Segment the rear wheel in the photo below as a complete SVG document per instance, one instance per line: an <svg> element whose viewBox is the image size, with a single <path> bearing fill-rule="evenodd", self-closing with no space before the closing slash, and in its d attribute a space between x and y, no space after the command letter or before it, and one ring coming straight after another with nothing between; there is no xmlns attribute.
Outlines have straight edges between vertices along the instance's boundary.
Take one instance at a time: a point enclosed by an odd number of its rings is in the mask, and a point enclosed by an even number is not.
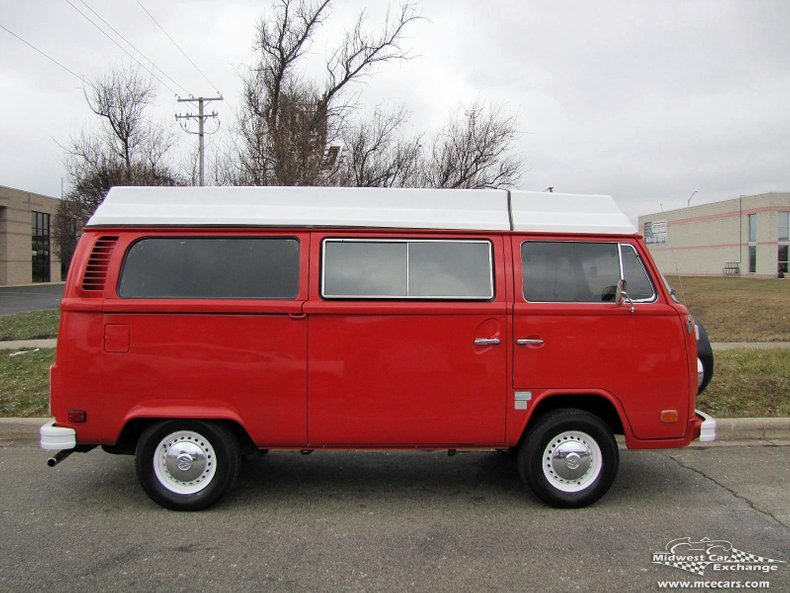
<svg viewBox="0 0 790 593"><path fill-rule="evenodd" d="M176 510L200 510L208 507L221 498L234 484L239 473L240 455L238 441L230 430L220 424L204 421L170 420L151 425L141 434L136 451L136 469L141 485L150 498L162 506Z"/></svg>
<svg viewBox="0 0 790 593"><path fill-rule="evenodd" d="M619 455L617 444L609 427L597 417L581 410L571 409L560 409L548 413L537 422L519 448L517 464L522 479L540 499L550 505L558 507L581 507L593 503L606 493L613 482L618 469Z"/></svg>

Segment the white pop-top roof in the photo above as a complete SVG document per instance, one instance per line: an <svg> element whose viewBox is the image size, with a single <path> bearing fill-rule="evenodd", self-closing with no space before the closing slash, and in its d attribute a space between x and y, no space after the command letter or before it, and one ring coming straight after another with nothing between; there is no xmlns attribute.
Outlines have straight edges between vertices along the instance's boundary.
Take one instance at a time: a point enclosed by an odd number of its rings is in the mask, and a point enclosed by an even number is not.
<svg viewBox="0 0 790 593"><path fill-rule="evenodd" d="M358 227L481 230L510 230L536 232L631 234L636 230L610 196L497 190L465 190L311 187L119 187L113 188L88 222L87 227L110 226L193 226Z"/></svg>

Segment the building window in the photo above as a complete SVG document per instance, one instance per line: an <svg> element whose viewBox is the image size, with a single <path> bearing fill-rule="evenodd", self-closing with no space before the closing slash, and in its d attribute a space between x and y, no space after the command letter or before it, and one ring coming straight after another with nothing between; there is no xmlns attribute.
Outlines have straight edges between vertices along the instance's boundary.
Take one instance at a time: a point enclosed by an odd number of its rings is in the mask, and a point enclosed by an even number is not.
<svg viewBox="0 0 790 593"><path fill-rule="evenodd" d="M757 225L756 214L749 214L747 218L748 224L748 242L749 264L749 273L755 273L757 268Z"/></svg>
<svg viewBox="0 0 790 593"><path fill-rule="evenodd" d="M790 212L778 212L778 274L782 277L788 273L788 246L790 243Z"/></svg>
<svg viewBox="0 0 790 593"><path fill-rule="evenodd" d="M50 282L50 217L49 213L35 212L32 212L32 278L33 282Z"/></svg>
<svg viewBox="0 0 790 593"><path fill-rule="evenodd" d="M790 212L779 212L778 215L779 224L778 225L778 241L786 241L790 240Z"/></svg>

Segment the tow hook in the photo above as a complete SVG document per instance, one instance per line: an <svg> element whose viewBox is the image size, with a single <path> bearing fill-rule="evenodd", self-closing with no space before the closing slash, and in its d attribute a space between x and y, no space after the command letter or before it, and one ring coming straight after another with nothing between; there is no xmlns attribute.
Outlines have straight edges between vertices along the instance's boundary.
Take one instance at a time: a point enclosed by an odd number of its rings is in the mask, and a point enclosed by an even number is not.
<svg viewBox="0 0 790 593"><path fill-rule="evenodd" d="M47 465L50 467L54 467L75 452L75 449L68 449L59 451L54 455L47 460Z"/></svg>

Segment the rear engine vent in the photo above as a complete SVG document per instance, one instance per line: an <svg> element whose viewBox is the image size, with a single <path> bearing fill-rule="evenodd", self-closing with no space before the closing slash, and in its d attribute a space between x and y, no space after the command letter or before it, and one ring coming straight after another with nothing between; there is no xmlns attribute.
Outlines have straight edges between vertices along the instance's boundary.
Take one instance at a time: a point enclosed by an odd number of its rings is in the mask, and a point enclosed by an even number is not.
<svg viewBox="0 0 790 593"><path fill-rule="evenodd" d="M112 254L119 237L108 237L104 236L97 239L90 256L82 283L82 289L85 291L103 291Z"/></svg>

